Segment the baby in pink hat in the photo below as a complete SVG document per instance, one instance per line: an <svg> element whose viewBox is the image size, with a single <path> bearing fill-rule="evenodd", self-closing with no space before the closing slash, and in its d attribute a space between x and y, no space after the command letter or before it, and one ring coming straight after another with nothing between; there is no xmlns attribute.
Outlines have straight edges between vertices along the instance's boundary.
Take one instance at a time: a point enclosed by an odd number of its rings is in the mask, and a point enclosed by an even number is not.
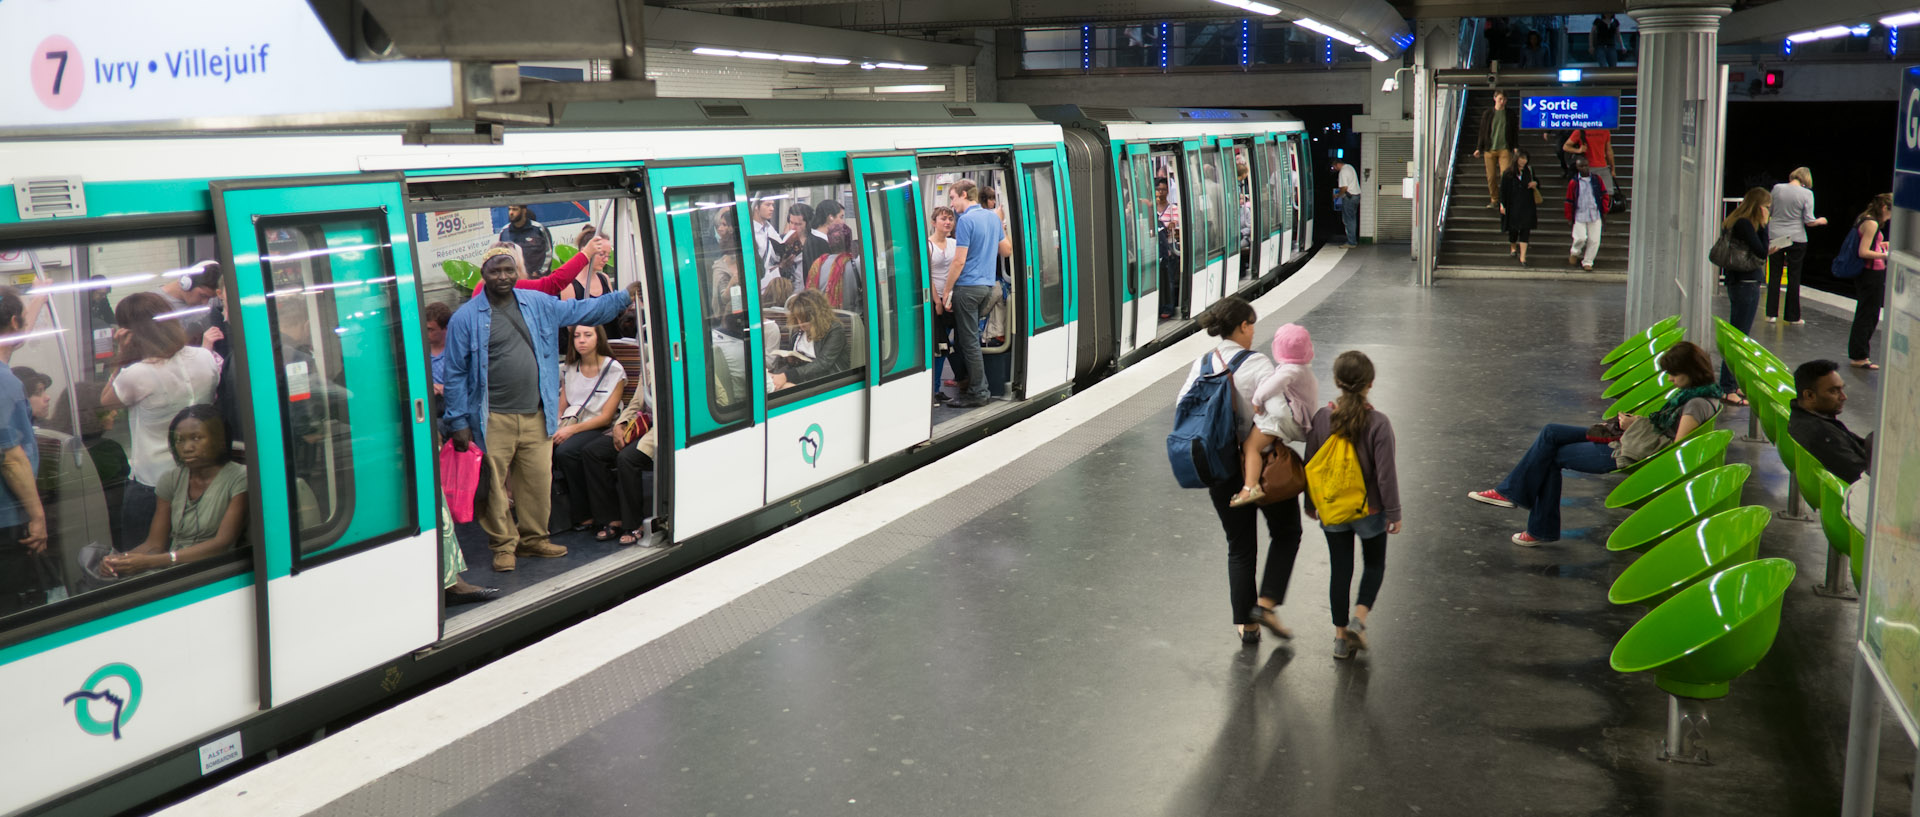
<svg viewBox="0 0 1920 817"><path fill-rule="evenodd" d="M1261 382L1251 400L1256 412L1254 428L1250 431L1244 447L1245 479L1243 490L1231 500L1230 505L1236 507L1256 502L1265 496L1259 485L1265 452L1269 445L1303 441L1313 412L1319 403L1317 381L1309 366L1314 356L1314 348L1308 330L1297 324L1290 323L1280 327L1274 336L1272 349L1277 368Z"/></svg>

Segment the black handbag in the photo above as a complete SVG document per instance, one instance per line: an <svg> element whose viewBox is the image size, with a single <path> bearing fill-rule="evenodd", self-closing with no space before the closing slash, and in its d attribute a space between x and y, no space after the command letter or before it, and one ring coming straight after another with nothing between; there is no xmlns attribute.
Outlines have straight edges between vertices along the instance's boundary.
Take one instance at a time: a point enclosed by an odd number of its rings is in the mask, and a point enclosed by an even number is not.
<svg viewBox="0 0 1920 817"><path fill-rule="evenodd" d="M1730 271L1739 272L1753 272L1759 270L1764 263L1763 259L1756 257L1744 243L1737 241L1732 237L1730 229L1723 229L1719 237L1709 250L1709 262Z"/></svg>

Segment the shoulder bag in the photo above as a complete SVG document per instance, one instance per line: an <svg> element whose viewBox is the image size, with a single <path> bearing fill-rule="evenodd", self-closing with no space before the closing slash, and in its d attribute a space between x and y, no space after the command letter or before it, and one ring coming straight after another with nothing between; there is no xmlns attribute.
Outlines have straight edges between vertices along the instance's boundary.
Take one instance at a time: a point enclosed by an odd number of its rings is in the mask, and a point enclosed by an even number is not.
<svg viewBox="0 0 1920 817"><path fill-rule="evenodd" d="M565 426L581 421L585 412L585 401L581 403L569 405L558 419L558 425ZM592 396L598 392L614 362L611 358L604 358L602 362L600 373L588 395L587 400L591 400ZM579 370L576 363L574 370L577 374Z"/></svg>
<svg viewBox="0 0 1920 817"><path fill-rule="evenodd" d="M1723 229L1718 238L1709 251L1709 259L1711 263L1728 270L1738 272L1755 272L1762 266L1763 260L1755 256L1745 243L1734 239L1730 229Z"/></svg>
<svg viewBox="0 0 1920 817"><path fill-rule="evenodd" d="M1615 461L1619 467L1625 467L1653 455L1673 441L1660 432L1649 417L1641 417L1634 423L1626 427L1619 440L1612 444Z"/></svg>
<svg viewBox="0 0 1920 817"><path fill-rule="evenodd" d="M1305 466L1300 457L1291 447L1282 442L1276 441L1264 457L1259 486L1263 494L1261 499L1255 500L1254 504L1263 506L1285 501L1293 501L1307 486Z"/></svg>

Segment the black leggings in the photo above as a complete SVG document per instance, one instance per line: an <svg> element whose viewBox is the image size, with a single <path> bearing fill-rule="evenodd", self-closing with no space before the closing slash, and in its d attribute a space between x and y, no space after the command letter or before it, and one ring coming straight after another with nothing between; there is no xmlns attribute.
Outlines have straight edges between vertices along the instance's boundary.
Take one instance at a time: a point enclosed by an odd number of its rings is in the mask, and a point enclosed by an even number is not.
<svg viewBox="0 0 1920 817"><path fill-rule="evenodd" d="M1886 270L1864 269L1855 280L1856 311L1852 322L1848 344L1848 355L1851 360L1868 360L1871 354L1871 340L1876 330L1885 297Z"/></svg>
<svg viewBox="0 0 1920 817"><path fill-rule="evenodd" d="M1336 627L1346 627L1349 619L1349 590L1351 586L1353 569L1353 545L1356 535L1352 530L1336 531L1323 531L1328 543L1331 572L1329 596L1332 621ZM1377 537L1360 540L1364 565L1358 597L1353 603L1372 609L1383 580L1387 534L1383 533Z"/></svg>
<svg viewBox="0 0 1920 817"><path fill-rule="evenodd" d="M1509 240L1510 243L1530 243L1530 235L1531 229L1508 230Z"/></svg>
<svg viewBox="0 0 1920 817"><path fill-rule="evenodd" d="M1765 277L1765 308L1767 316L1790 322L1801 320L1801 308L1800 289L1804 279L1802 267L1805 258L1807 245L1803 242L1795 242L1780 251L1770 255ZM1780 278L1783 263L1785 268L1785 297L1782 301Z"/></svg>
<svg viewBox="0 0 1920 817"><path fill-rule="evenodd" d="M1230 599L1234 624L1252 624L1249 613L1261 596L1283 603L1294 565L1302 532L1298 498L1263 506L1231 507L1229 503L1240 488L1230 483L1210 488L1210 496L1227 538ZM1257 532L1261 518L1266 520L1270 540L1267 560L1256 591Z"/></svg>

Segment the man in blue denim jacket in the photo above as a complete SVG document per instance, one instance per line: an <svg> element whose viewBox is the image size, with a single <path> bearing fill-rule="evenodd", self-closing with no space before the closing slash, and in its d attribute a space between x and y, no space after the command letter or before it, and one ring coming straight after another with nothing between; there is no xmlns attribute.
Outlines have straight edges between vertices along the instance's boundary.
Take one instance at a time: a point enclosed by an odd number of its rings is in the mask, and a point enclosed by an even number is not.
<svg viewBox="0 0 1920 817"><path fill-rule="evenodd" d="M558 427L557 401L559 390L557 346L551 342L562 326L606 324L623 313L632 300L627 291L616 291L596 298L567 300L513 286L524 275L519 253L515 247L498 245L486 253L480 266L485 293L462 306L449 323L446 342L445 421L453 445L462 451L478 437L487 458L489 501L480 521L489 538L495 572L513 571L516 555L547 558L564 556L568 549L548 542L551 497L552 437ZM515 518L509 520L509 489Z"/></svg>

